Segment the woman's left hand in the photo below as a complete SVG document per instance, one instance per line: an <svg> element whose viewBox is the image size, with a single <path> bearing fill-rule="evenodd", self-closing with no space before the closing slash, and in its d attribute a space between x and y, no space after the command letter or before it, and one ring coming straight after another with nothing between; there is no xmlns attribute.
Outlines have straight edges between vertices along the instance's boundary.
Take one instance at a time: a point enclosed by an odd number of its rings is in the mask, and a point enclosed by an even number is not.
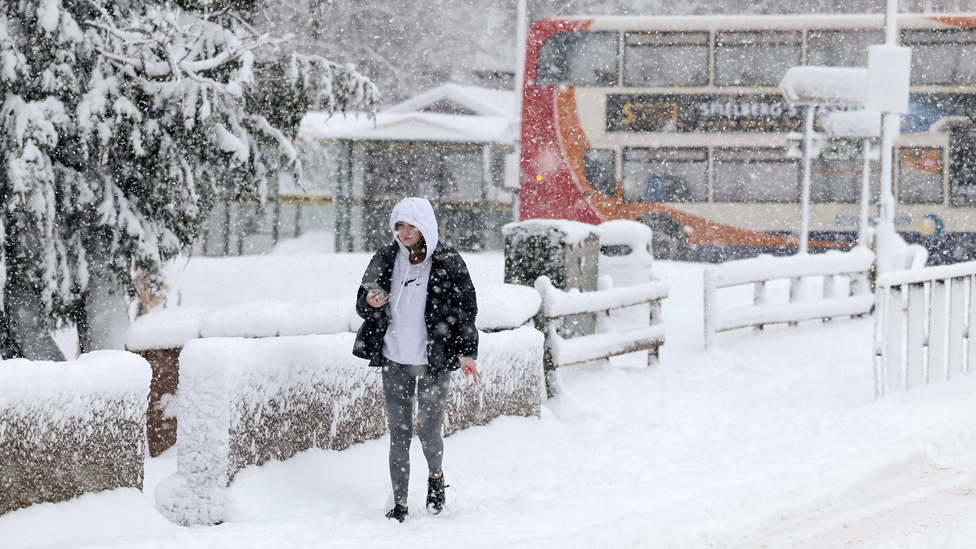
<svg viewBox="0 0 976 549"><path fill-rule="evenodd" d="M469 357L461 357L460 362L461 368L466 375L472 375L475 382L479 382L481 377L480 373L478 371L476 366L476 362L473 358Z"/></svg>

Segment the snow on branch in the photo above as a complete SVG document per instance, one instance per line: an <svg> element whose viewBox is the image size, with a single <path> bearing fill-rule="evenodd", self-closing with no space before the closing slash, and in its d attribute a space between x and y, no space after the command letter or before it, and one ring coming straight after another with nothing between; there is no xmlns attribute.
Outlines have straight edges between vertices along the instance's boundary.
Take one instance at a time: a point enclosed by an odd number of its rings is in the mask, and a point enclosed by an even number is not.
<svg viewBox="0 0 976 549"><path fill-rule="evenodd" d="M255 49L274 42L267 34L258 35L240 26L227 27L206 18L185 13L178 9L149 7L144 14L133 14L120 26L100 5L101 15L93 24L100 39L95 45L95 50L104 57L118 63L132 67L139 75L150 80L179 80L188 78L227 87L225 91L239 91L243 80L249 80L250 70L235 70L236 74L222 80L207 77L203 74L233 65L235 69L248 68L251 58L248 53Z"/></svg>

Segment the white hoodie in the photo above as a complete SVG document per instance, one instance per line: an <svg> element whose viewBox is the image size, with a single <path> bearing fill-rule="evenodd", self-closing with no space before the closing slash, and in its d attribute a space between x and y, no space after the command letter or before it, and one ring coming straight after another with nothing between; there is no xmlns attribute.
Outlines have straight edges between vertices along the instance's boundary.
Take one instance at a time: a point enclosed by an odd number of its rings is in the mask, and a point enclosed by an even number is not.
<svg viewBox="0 0 976 549"><path fill-rule="evenodd" d="M390 323L384 338L383 356L394 362L411 365L427 364L427 333L424 315L426 306L427 291L432 261L431 257L438 241L437 222L430 202L421 198L406 198L395 205L390 218L390 227L399 246L392 273L390 299ZM409 250L400 242L395 229L396 223L401 221L414 226L421 232L426 243L426 256L420 264L410 265Z"/></svg>

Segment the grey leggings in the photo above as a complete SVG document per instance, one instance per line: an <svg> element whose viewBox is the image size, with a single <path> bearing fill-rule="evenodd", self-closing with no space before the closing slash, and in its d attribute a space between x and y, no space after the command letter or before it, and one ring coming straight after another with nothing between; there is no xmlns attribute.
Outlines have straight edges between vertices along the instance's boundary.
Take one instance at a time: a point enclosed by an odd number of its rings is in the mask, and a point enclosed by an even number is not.
<svg viewBox="0 0 976 549"><path fill-rule="evenodd" d="M441 435L441 426L450 380L450 372L443 371L432 377L426 374L427 365L404 365L386 359L384 363L382 374L390 435L389 464L395 502L407 505L408 484L410 471L409 452L412 438L413 426L412 404L415 391L418 397L417 431L427 462L430 476L442 473L443 441Z"/></svg>

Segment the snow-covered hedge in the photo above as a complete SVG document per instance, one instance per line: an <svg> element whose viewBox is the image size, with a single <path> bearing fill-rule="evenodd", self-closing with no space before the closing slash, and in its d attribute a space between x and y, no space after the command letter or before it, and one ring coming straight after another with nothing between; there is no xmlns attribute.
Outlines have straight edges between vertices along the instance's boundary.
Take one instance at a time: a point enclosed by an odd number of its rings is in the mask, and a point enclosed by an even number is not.
<svg viewBox="0 0 976 549"><path fill-rule="evenodd" d="M310 448L343 449L352 444L380 437L386 431L381 376L364 361L351 356L354 333L257 339L209 338L188 341L180 357L178 473L159 484L156 490L157 508L170 520L183 525L212 524L225 520L224 490L242 468L274 459L283 460ZM543 337L536 329L524 328L482 335L478 362L483 378L477 385L459 373L454 374L444 427L446 434L474 425L485 424L498 415L539 415L544 387L542 367Z"/></svg>
<svg viewBox="0 0 976 549"><path fill-rule="evenodd" d="M102 351L81 356L76 362L36 362L20 359L0 362L0 514L37 503L63 501L86 493L122 487L142 488L145 450L145 434L147 403L151 375L148 363L136 354L120 351Z"/></svg>

